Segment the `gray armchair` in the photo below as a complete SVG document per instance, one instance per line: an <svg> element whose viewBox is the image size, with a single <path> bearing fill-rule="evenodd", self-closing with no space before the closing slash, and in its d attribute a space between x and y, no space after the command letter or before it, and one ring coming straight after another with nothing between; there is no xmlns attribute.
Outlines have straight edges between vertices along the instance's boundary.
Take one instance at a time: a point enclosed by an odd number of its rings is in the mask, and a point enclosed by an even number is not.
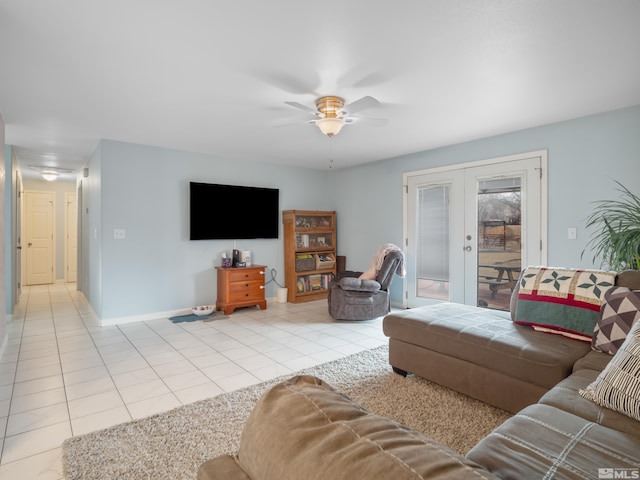
<svg viewBox="0 0 640 480"><path fill-rule="evenodd" d="M390 313L390 299L388 290L395 274L402 275L404 264L404 256L400 249L387 253L378 272L375 280L358 279L362 272L343 271L339 277L330 283L328 291L328 306L331 317L337 320L368 320Z"/></svg>

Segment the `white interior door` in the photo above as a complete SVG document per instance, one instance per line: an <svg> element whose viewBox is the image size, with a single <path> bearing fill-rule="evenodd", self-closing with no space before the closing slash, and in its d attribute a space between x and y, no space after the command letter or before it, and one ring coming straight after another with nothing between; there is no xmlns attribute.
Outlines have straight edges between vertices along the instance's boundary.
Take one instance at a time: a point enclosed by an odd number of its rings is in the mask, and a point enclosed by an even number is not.
<svg viewBox="0 0 640 480"><path fill-rule="evenodd" d="M25 195L26 205L26 281L27 285L53 284L54 252L54 214L53 205L54 197L53 192L26 191Z"/></svg>
<svg viewBox="0 0 640 480"><path fill-rule="evenodd" d="M410 308L440 301L449 301L500 309L508 309L508 300L520 269L529 264L544 264L546 260L545 242L546 236L546 189L543 182L546 165L546 151L538 154L522 155L475 164L415 173L407 175L405 218L407 269L406 288L406 306Z"/></svg>
<svg viewBox="0 0 640 480"><path fill-rule="evenodd" d="M67 193L66 194L65 226L66 230L65 241L65 260L66 264L65 273L67 282L76 282L77 278L77 197L75 193Z"/></svg>

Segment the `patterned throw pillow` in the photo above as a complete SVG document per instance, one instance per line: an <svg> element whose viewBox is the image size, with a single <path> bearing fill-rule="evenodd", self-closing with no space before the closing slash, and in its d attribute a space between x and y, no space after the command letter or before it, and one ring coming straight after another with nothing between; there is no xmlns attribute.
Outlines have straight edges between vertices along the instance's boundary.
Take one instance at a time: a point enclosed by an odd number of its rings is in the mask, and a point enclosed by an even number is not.
<svg viewBox="0 0 640 480"><path fill-rule="evenodd" d="M625 287L615 287L608 290L605 294L604 301L601 308L600 317L596 325L592 342L592 349L613 355L616 353L626 338L632 326L640 317L640 291L632 291Z"/></svg>
<svg viewBox="0 0 640 480"><path fill-rule="evenodd" d="M545 267L536 267L528 266L520 277L515 323L527 325L544 332L557 334L591 343L595 326L600 316L600 310L605 292L614 285L616 273L596 270L585 270Z"/></svg>
<svg viewBox="0 0 640 480"><path fill-rule="evenodd" d="M636 322L627 336L621 347L595 381L585 388L579 391L581 396L602 406L619 412L640 421L640 322Z"/></svg>

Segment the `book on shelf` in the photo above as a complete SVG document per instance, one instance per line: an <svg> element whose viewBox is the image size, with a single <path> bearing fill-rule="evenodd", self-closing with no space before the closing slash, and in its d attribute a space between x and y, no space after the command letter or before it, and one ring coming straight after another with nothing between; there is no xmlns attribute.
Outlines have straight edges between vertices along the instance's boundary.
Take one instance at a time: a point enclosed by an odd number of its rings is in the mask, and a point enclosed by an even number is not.
<svg viewBox="0 0 640 480"><path fill-rule="evenodd" d="M296 234L296 244L297 248L308 248L310 245L310 236L307 234Z"/></svg>
<svg viewBox="0 0 640 480"><path fill-rule="evenodd" d="M319 274L309 275L309 280L311 288L311 290L318 290L322 288L322 276Z"/></svg>
<svg viewBox="0 0 640 480"><path fill-rule="evenodd" d="M298 277L296 286L298 293L302 293L326 289L328 288L329 284L334 278L333 273L329 273L325 274L313 274L301 276Z"/></svg>

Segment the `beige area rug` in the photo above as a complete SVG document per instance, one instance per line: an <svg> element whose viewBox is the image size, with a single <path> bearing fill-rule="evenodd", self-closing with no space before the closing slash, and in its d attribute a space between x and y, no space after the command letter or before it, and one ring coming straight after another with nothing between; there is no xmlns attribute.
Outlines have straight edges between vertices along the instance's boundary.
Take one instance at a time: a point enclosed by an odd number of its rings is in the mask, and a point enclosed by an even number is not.
<svg viewBox="0 0 640 480"><path fill-rule="evenodd" d="M222 454L236 452L244 422L260 396L283 377L278 379L200 401L166 412L66 440L63 445L64 473L67 479L195 479L198 466L206 460ZM403 377L392 372L388 362L388 346L382 346L299 372L317 376L348 396L371 412L388 417L429 436L464 454L483 437L512 415L506 412L422 379L414 376Z"/></svg>

